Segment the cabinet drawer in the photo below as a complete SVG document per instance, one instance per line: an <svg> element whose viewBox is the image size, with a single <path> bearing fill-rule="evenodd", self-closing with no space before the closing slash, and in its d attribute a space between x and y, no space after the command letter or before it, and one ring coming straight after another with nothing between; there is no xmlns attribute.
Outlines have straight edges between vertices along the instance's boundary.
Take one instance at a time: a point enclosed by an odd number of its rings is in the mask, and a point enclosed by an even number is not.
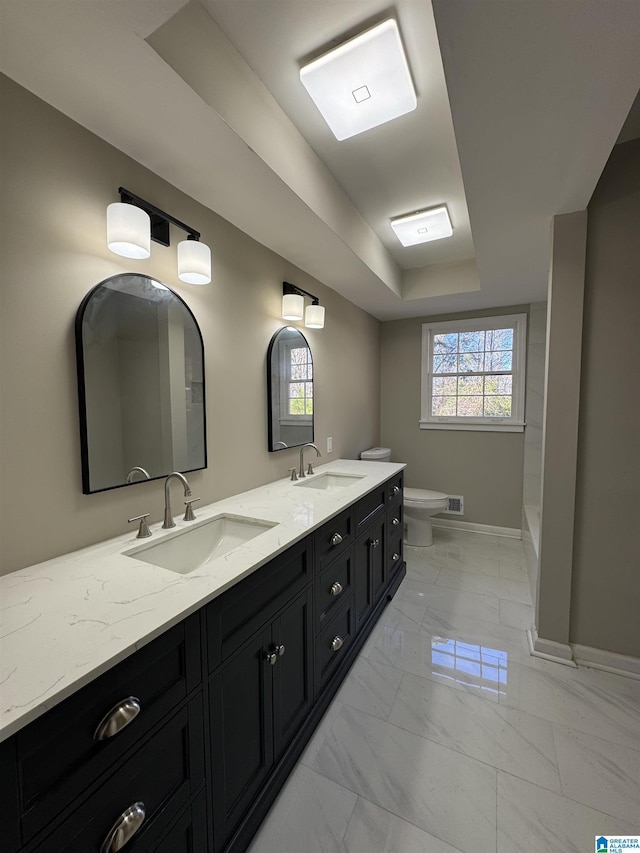
<svg viewBox="0 0 640 853"><path fill-rule="evenodd" d="M332 618L319 636L316 646L316 692L320 690L336 669L343 658L353 639L355 631L352 606L349 604Z"/></svg>
<svg viewBox="0 0 640 853"><path fill-rule="evenodd" d="M403 508L402 503L396 503L388 505L387 509L387 515L389 536L393 538L399 531L401 534L403 527Z"/></svg>
<svg viewBox="0 0 640 853"><path fill-rule="evenodd" d="M355 507L355 516L357 533L359 533L361 528L370 521L375 514L383 510L386 504L386 492L385 483L358 501Z"/></svg>
<svg viewBox="0 0 640 853"><path fill-rule="evenodd" d="M17 753L20 808L24 841L28 840L72 802L81 797L90 785L194 689L201 681L199 626L198 616L193 616L181 623L48 712L17 735ZM108 713L132 698L138 700L140 711L129 724L105 739L96 740L98 726ZM115 721L128 713L122 710L112 715ZM128 710L135 707L129 701Z"/></svg>
<svg viewBox="0 0 640 853"><path fill-rule="evenodd" d="M314 535L315 543L316 569L321 568L329 561L348 548L353 540L353 533L352 529L353 519L351 508L335 517L321 527Z"/></svg>
<svg viewBox="0 0 640 853"><path fill-rule="evenodd" d="M349 551L338 557L327 566L316 579L315 586L315 619L316 631L320 630L326 621L346 600L351 598L353 562L353 556L350 548Z"/></svg>
<svg viewBox="0 0 640 853"><path fill-rule="evenodd" d="M386 490L386 503L389 508L394 508L402 505L403 489L403 475L400 473L392 478L385 484Z"/></svg>
<svg viewBox="0 0 640 853"><path fill-rule="evenodd" d="M40 853L100 853L102 844L125 811L136 804L143 804L145 817L135 837L135 851L158 849L169 850L164 846L156 847L146 844L151 835L157 840L159 831L169 827L204 781L204 743L202 729L202 704L200 695L172 718L95 791L87 800L76 805L73 812L57 829L47 832L47 837L35 850Z"/></svg>
<svg viewBox="0 0 640 853"><path fill-rule="evenodd" d="M387 576L390 578L392 574L396 571L398 564L402 561L403 555L403 551L402 528L400 527L399 531L391 536L387 545L387 559L388 571Z"/></svg>
<svg viewBox="0 0 640 853"><path fill-rule="evenodd" d="M209 672L221 661L225 660L247 640L283 606L305 587L312 579L311 537L307 537L239 583L207 607L207 640L209 655Z"/></svg>
<svg viewBox="0 0 640 853"><path fill-rule="evenodd" d="M203 853L210 849L208 838L206 795L204 790L196 799L180 816L173 826L166 833L163 826L160 832L154 833L151 839L151 830L142 841L142 847L135 847L136 853L143 850L147 853Z"/></svg>

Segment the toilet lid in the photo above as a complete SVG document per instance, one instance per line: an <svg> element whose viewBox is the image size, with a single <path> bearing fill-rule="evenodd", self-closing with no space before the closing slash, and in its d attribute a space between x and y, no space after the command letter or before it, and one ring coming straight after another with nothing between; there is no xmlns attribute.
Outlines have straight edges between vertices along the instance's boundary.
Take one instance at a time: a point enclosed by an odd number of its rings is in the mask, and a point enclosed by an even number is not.
<svg viewBox="0 0 640 853"><path fill-rule="evenodd" d="M405 488L404 490L403 501L406 506L420 506L427 507L431 505L436 505L448 500L448 495L440 492L425 489Z"/></svg>

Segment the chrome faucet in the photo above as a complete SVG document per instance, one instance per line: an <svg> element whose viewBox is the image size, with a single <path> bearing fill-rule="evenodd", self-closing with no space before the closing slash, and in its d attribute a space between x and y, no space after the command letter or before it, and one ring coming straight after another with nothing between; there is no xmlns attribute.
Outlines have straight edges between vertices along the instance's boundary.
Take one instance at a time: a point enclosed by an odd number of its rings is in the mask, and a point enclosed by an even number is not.
<svg viewBox="0 0 640 853"><path fill-rule="evenodd" d="M165 502L164 521L162 527L164 529L172 528L176 526L173 520L170 501L170 495L169 488L172 478L177 478L183 485L185 497L191 497L191 490L188 482L184 475L179 472L172 472L167 477L165 481L164 491L165 493Z"/></svg>
<svg viewBox="0 0 640 853"><path fill-rule="evenodd" d="M145 479L149 480L150 476L148 472L143 468L139 466L134 466L128 471L126 478L126 484L133 483L136 473L139 473L143 475Z"/></svg>
<svg viewBox="0 0 640 853"><path fill-rule="evenodd" d="M314 449L317 453L317 457L321 457L321 453L315 444L311 443L306 443L301 447L300 451L300 455L299 478L305 478L303 455L305 447L310 447ZM311 463L309 463L309 468L307 472L309 474L314 474L313 469Z"/></svg>

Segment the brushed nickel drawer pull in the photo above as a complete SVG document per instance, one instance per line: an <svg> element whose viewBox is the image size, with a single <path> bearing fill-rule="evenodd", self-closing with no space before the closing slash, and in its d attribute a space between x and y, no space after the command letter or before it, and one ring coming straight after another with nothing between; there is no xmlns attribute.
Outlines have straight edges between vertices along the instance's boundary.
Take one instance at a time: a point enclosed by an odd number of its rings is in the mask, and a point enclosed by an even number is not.
<svg viewBox="0 0 640 853"><path fill-rule="evenodd" d="M336 532L332 536L330 541L332 546L334 546L340 544L343 540L343 538L341 534Z"/></svg>
<svg viewBox="0 0 640 853"><path fill-rule="evenodd" d="M331 643L331 650L334 652L338 651L342 647L344 643L343 639L339 636L335 636Z"/></svg>
<svg viewBox="0 0 640 853"><path fill-rule="evenodd" d="M107 835L100 849L100 853L116 853L122 849L138 831L144 822L146 815L145 807L143 802L136 802L124 811L122 815L116 821Z"/></svg>
<svg viewBox="0 0 640 853"><path fill-rule="evenodd" d="M332 585L330 589L330 593L332 596L336 596L340 595L343 591L342 585L339 581L335 581Z"/></svg>
<svg viewBox="0 0 640 853"><path fill-rule="evenodd" d="M134 696L130 696L117 704L106 714L96 728L94 735L94 740L99 741L105 740L116 735L131 723L137 716L141 710L140 700Z"/></svg>
<svg viewBox="0 0 640 853"><path fill-rule="evenodd" d="M395 517L394 519L393 517L392 524L393 526L397 526L401 523L400 522L399 518Z"/></svg>

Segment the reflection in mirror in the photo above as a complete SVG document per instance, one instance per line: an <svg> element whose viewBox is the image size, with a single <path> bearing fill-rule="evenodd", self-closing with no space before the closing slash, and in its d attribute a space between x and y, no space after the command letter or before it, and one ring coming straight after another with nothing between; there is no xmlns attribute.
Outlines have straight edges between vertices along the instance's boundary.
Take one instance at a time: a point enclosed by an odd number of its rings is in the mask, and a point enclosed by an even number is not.
<svg viewBox="0 0 640 853"><path fill-rule="evenodd" d="M311 351L305 338L300 331L292 327L285 327L278 331L273 337L270 343L267 356L268 402L268 450L275 451L298 446L313 441L314 433L313 367Z"/></svg>
<svg viewBox="0 0 640 853"><path fill-rule="evenodd" d="M164 285L148 277L135 274L120 274L101 282L83 300L76 318L76 336L80 413L83 490L86 494L166 476L173 471L188 472L206 467L204 364L202 337L194 316L180 297Z"/></svg>

